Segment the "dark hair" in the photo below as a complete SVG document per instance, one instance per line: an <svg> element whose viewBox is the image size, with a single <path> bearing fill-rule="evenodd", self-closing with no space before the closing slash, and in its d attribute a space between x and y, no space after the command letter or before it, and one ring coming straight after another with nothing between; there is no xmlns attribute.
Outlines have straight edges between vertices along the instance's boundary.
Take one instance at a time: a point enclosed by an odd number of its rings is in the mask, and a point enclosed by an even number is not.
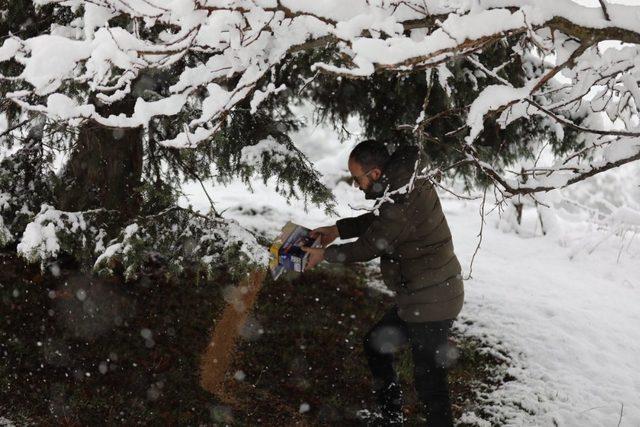
<svg viewBox="0 0 640 427"><path fill-rule="evenodd" d="M366 169L376 168L384 169L385 166L390 156L385 143L371 139L360 142L356 145L351 152L349 158L350 159L356 162Z"/></svg>

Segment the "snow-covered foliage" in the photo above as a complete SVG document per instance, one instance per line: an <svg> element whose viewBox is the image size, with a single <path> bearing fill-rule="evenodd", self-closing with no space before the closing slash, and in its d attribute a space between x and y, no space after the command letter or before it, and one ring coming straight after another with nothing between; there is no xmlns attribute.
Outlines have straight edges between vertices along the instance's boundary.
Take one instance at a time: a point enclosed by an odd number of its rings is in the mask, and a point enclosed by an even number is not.
<svg viewBox="0 0 640 427"><path fill-rule="evenodd" d="M53 174L50 169L46 156L38 147L28 143L12 155L2 160L0 166L0 246L4 246L12 242L21 235L26 226L41 209L42 204L50 203L53 190Z"/></svg>
<svg viewBox="0 0 640 427"><path fill-rule="evenodd" d="M215 273L220 266L226 266L228 273L238 277L250 267L266 266L269 252L256 241L255 237L238 225L236 221L201 215L189 209L174 207L153 216L149 216L138 222L130 224L123 229L116 238L109 241L106 245L96 249L100 254L94 263L94 270L101 274L112 274L116 268L122 267L127 280L135 280L149 263L164 265L170 274L178 275L188 268L204 272L208 275Z"/></svg>
<svg viewBox="0 0 640 427"><path fill-rule="evenodd" d="M126 128L144 128L144 154L129 163L134 170L144 158L144 188L175 188L178 180L199 179L198 173L204 171L205 178L229 181L234 174L248 180L256 172L265 178L289 176L290 197L297 185L303 195L316 190L315 202L331 198L312 166L287 136L297 125L273 118L281 116L277 108L296 101L303 89L296 85L297 95L287 85L297 78L313 88L315 74L338 79L369 78L380 72L395 75L425 73L451 95L454 63L465 57L463 73L476 88L475 96L458 109L464 125L448 134L465 135L456 146L446 148L460 155L453 168L473 166L495 184L502 198L548 191L569 185L640 158L639 82L640 6L603 3L589 7L570 0L431 0L366 0L313 2L286 0L185 0L166 2L143 0L38 0L28 4L51 12L40 26L9 34L0 45L0 138L25 138L19 122L46 117L45 129L56 123L67 132L63 144L52 143L53 150L71 151L75 131L80 127L85 149L91 146L86 124L115 128L114 135ZM12 155L0 169L1 242L14 243L40 226L49 233L55 222L42 223L41 212L53 212L56 177L48 162L33 163L49 140L42 137L38 144L27 145L28 164L18 164ZM505 128L517 120L545 123L562 143L567 133L580 136L555 153L561 155L509 171L483 160L481 134L489 118ZM124 221L124 226L137 224L139 229L120 228L107 238L119 237L109 253L101 258L101 265L116 255L131 260L141 232L152 240L162 238L143 217ZM483 51L499 44L510 52L500 59L501 64L490 63ZM417 108L414 122L406 125L417 133L434 118ZM154 215L175 203L169 196L144 214ZM296 63L299 53L316 49L323 53ZM504 71L514 64L524 74L515 79ZM192 155L180 157L174 148L195 148ZM20 113L7 122L3 112L17 109ZM21 174L16 187L6 170ZM529 157L545 143L530 145ZM47 254L54 254L55 245L44 245ZM500 151L504 141L493 144ZM431 177L439 171L423 171ZM58 231L70 227L63 223Z"/></svg>
<svg viewBox="0 0 640 427"><path fill-rule="evenodd" d="M255 237L234 221L212 216L206 216L185 208L172 207L156 215L143 217L123 227L113 227L117 223L113 212L102 210L78 212L64 212L44 204L42 209L26 227L17 244L17 253L29 262L38 263L45 269L58 260L62 253L82 263L80 267L106 276L122 271L126 280L135 280L150 267L163 265L169 275L178 276L187 268L203 272L210 278L221 266L227 267L227 272L238 277L250 268L265 266L268 261L268 252L256 241Z"/></svg>
<svg viewBox="0 0 640 427"><path fill-rule="evenodd" d="M4 221L0 215L0 246L4 246L8 244L12 239L13 238L11 233L9 229L5 226Z"/></svg>
<svg viewBox="0 0 640 427"><path fill-rule="evenodd" d="M77 260L90 261L96 248L103 244L101 240L106 233L104 229L110 213L102 210L82 212L63 212L45 204L32 221L27 224L18 244L17 253L30 262L39 262L43 268L50 262L56 259L62 253L73 254Z"/></svg>
<svg viewBox="0 0 640 427"><path fill-rule="evenodd" d="M142 0L118 1L110 0L84 1L38 0L37 5L56 4L70 9L77 18L52 27L49 33L23 39L17 34L6 39L0 49L0 61L19 64L19 72L0 77L14 85L4 96L23 109L45 114L50 118L70 122L91 118L102 125L116 127L149 127L154 118L176 116L187 109L197 108L200 114L161 143L170 147L193 147L214 137L238 103L250 98L251 111L285 88L264 78L298 51L333 44L340 60L319 61L312 66L319 71L349 77L365 77L380 71L405 72L438 67L463 55L475 62L475 72L495 78L495 85L486 88L468 108L466 155L508 194L525 193L564 186L640 157L640 151L635 140L640 134L637 115L640 100L638 56L640 28L637 18L640 6L603 3L601 7L586 7L570 0L431 1L411 0L301 2L266 0L204 1L188 0L163 3ZM583 145L550 168L523 171L529 178L526 184L500 176L490 165L478 162L473 143L486 117L497 113L504 125L517 118L546 119L584 134ZM107 104L123 99L144 70L176 68L178 74L170 79L167 93L152 98L138 97L131 114L101 115L92 99ZM529 75L517 88L500 76L500 67L488 69L474 55L486 46L508 38L514 40L512 60L520 61ZM199 59L176 67L189 54Z"/></svg>

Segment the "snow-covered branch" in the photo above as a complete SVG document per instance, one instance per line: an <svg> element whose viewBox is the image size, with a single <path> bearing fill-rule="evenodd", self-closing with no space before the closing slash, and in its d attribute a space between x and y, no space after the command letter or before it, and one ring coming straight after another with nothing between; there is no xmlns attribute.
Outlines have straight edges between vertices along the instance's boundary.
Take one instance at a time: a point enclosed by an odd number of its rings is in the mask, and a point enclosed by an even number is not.
<svg viewBox="0 0 640 427"><path fill-rule="evenodd" d="M275 86L268 78L275 68L287 63L299 50L323 48L330 44L337 54L313 65L318 71L358 79L380 72L407 73L441 66L457 58L468 57L478 72L496 78L496 85L486 88L470 106L466 126L455 132L468 131L467 144L472 146L488 116L498 117L503 127L518 119L550 120L560 127L583 133L585 150L567 159L575 169L568 176L566 167L552 171L547 166L543 175L531 170L528 176L547 181L518 187L491 173L491 166L477 164L508 192L536 191L568 184L638 158L640 149L634 139L640 135L638 112L640 100L640 24L637 18L640 6L601 3L599 7L584 7L570 0L492 0L473 2L408 0L350 1L327 0L322 2L283 0L189 0L165 3L143 0L38 0L37 5L53 3L70 8L79 18L65 25L52 26L49 33L23 39L17 36L8 37L0 48L0 63L16 63L20 72L0 76L12 89L2 95L25 110L42 113L53 119L67 121L92 120L104 126L125 128L148 127L151 120L163 116L178 116L187 109L196 109L200 116L187 119L182 130L161 143L171 147L192 147L213 138L240 102L250 99L252 110L285 88ZM134 83L148 70L170 70L172 78L161 96L151 99L137 95L130 114L107 114L94 103L111 104L132 95ZM529 75L517 88L500 76L501 68L487 69L473 55L498 42L508 42ZM624 136L611 144L595 144L595 138ZM580 162L596 160L587 166Z"/></svg>

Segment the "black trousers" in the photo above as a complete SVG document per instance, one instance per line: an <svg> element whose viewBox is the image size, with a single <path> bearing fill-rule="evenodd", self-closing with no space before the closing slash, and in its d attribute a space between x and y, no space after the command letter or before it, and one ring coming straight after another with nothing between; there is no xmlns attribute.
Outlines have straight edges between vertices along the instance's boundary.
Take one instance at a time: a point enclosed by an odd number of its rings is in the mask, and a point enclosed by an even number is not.
<svg viewBox="0 0 640 427"><path fill-rule="evenodd" d="M383 393L392 384L397 382L397 376L393 366L394 354L408 343L411 347L414 365L414 383L417 394L424 407L424 411L427 418L427 426L453 426L448 385L448 337L453 320L417 323L406 322L399 318L395 305L369 331L364 338L364 348L366 357L373 376L374 388L377 393Z"/></svg>

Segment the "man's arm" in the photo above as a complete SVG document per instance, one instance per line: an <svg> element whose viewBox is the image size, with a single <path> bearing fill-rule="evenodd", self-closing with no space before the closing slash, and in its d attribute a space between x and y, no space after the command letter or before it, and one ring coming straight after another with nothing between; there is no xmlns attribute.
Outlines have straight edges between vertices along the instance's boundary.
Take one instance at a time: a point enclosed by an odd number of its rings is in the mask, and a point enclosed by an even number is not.
<svg viewBox="0 0 640 427"><path fill-rule="evenodd" d="M343 239L349 239L355 237L360 237L364 233L374 220L375 216L374 214L369 212L359 216L341 219L336 222L340 238Z"/></svg>
<svg viewBox="0 0 640 427"><path fill-rule="evenodd" d="M324 255L324 259L330 262L348 263L353 262L367 261L378 257L385 253L392 253L398 239L406 228L408 222L405 205L398 203L385 203L380 209L380 214L377 216L372 213L366 214L356 218L364 217L366 215L371 215L365 219L370 222L368 226L356 241L340 245L332 245L325 249Z"/></svg>
<svg viewBox="0 0 640 427"><path fill-rule="evenodd" d="M322 248L314 248L302 246L302 250L311 254L306 268L312 268L323 260L325 248L332 242L339 237L343 239L348 239L354 237L359 237L371 224L375 217L372 213L368 213L360 216L338 220L334 226L328 226L316 228L310 232L310 236L315 239L319 236L321 239Z"/></svg>

